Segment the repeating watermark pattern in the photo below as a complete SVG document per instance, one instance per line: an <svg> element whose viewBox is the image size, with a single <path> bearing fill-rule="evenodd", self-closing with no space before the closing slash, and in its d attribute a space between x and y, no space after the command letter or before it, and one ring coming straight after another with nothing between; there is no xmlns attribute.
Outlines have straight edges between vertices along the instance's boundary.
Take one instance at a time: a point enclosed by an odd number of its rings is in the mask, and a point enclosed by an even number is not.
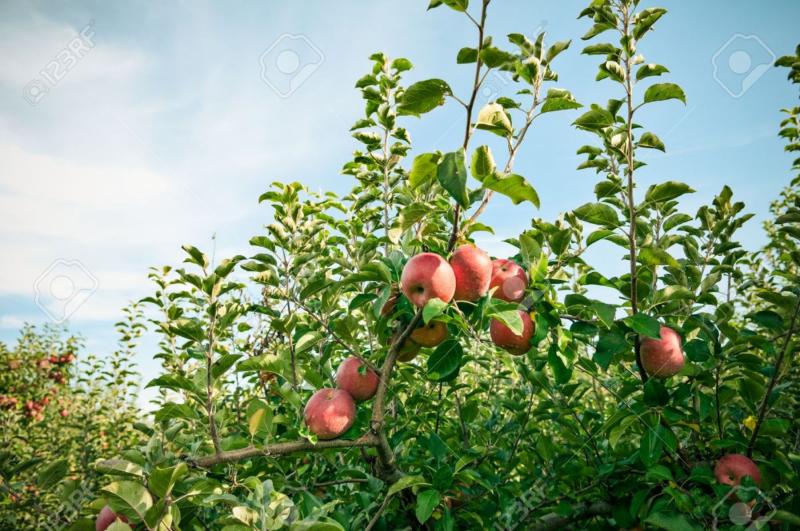
<svg viewBox="0 0 800 531"><path fill-rule="evenodd" d="M96 277L78 260L72 260L56 259L36 280L33 285L36 304L50 319L59 324L64 322L78 310L98 289L99 283Z"/></svg>
<svg viewBox="0 0 800 531"><path fill-rule="evenodd" d="M725 529L730 525L748 530L756 530L764 528L776 513L776 507L768 497L757 487L739 485L731 488L728 492L713 508L713 515L712 530L717 531L722 525Z"/></svg>
<svg viewBox="0 0 800 531"><path fill-rule="evenodd" d="M280 98L288 98L318 70L325 60L323 52L305 35L284 33L277 38L260 56L261 72L261 78Z"/></svg>
<svg viewBox="0 0 800 531"><path fill-rule="evenodd" d="M735 98L740 98L766 73L774 62L776 57L772 50L756 35L735 34L712 56L713 77L722 88L730 95Z"/></svg>
<svg viewBox="0 0 800 531"><path fill-rule="evenodd" d="M35 106L72 71L75 67L95 46L94 38L95 32L93 19L62 49L39 71L38 76L29 81L23 89L23 96L28 103Z"/></svg>
<svg viewBox="0 0 800 531"><path fill-rule="evenodd" d="M48 519L43 524L43 529L47 531L61 531L67 528L80 516L81 508L85 502L93 497L93 493L87 482L81 482L80 486L73 491L59 506L56 511L50 514Z"/></svg>

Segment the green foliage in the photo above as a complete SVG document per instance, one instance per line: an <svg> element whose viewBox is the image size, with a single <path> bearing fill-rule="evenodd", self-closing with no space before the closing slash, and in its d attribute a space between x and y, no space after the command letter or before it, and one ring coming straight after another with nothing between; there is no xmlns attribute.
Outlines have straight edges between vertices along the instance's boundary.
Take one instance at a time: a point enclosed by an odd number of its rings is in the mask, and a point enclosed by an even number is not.
<svg viewBox="0 0 800 531"><path fill-rule="evenodd" d="M667 150L665 143L635 120L642 105L686 103L684 91L672 82L652 82L670 72L662 65L645 63L640 49L667 10L630 0L594 0L580 15L592 19L583 53L599 59L596 80L612 86L615 97L569 118L575 127L592 135L596 143L579 147L583 168L599 174L594 200L550 221L535 219L508 242L529 279L520 305L486 297L467 304L434 300L418 311L399 291L405 261L424 250L446 257L476 231L492 229L476 221L494 193L539 205L536 189L512 169L528 130L542 114L581 108L569 90L544 86L559 79L551 64L572 42L545 43L545 35L510 34L506 51L485 34L488 1L432 0L429 9L444 5L478 29L478 41L459 50L456 61L476 74L466 96L441 78L403 84L412 62L374 53L371 70L355 84L363 96L365 115L350 129L358 148L341 171L356 182L347 195L311 192L298 183L273 183L258 200L268 208L268 225L250 240L252 252L217 262L199 249L185 245L185 267L152 269L154 294L147 298L149 324L158 334L162 373L146 385L158 389L151 425L138 425L145 440L121 437L94 470L106 477L75 529L91 527L88 519L106 503L141 529L400 529L410 526L436 530L506 528L623 528L704 529L731 506L730 487L718 483L712 472L715 461L725 453L750 453L762 472L761 492L780 510L780 521L789 525L800 511L792 486L798 484L796 371L790 362L797 351L800 214L797 176L773 207L766 248L751 254L737 242L737 232L750 217L727 186L692 215L682 212L679 201L693 189L672 179L638 191L639 149ZM303 423L303 405L317 389L334 386L338 364L354 355L382 372L374 401L359 404L354 425L337 441L319 441ZM462 105L466 115L463 142L406 160L412 146L407 126L438 106ZM641 341L659 338L662 324L681 335L686 359L682 372L666 380L648 378L641 361ZM411 361L394 364L400 342L417 322L446 324L450 338ZM492 345L488 329L493 318L521 332L520 309L530 313L536 328L527 353L514 357ZM508 75L509 92L480 108L473 108L483 79L491 71ZM626 262L629 273L610 277L586 260L589 245ZM47 485L77 465L51 458L28 466ZM797 150L797 108L780 126L792 152ZM474 134L504 142L506 153L494 153L486 143L470 150ZM766 514L766 505L757 501L754 514ZM778 61L794 69L796 57ZM4 479L26 471L7 470Z"/></svg>
<svg viewBox="0 0 800 531"><path fill-rule="evenodd" d="M121 347L106 360L82 354L83 344L80 338L69 336L60 328L46 326L42 330L26 325L12 349L0 342L0 422L2 437L0 456L0 529L64 527L75 519L84 504L98 494L101 476L112 470L136 476L136 466L122 467L112 462L103 469L93 467L94 462L104 456L121 452L136 444L140 435L133 426L138 417L134 397L138 381L130 360L142 331L141 312L136 305L126 310L126 320L117 324Z"/></svg>

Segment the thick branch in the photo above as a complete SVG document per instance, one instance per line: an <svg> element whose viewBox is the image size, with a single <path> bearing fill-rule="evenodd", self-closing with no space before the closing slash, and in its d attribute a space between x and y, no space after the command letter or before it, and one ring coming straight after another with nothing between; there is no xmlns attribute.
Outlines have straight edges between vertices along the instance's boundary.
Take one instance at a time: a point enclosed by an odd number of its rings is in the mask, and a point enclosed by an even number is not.
<svg viewBox="0 0 800 531"><path fill-rule="evenodd" d="M630 227L628 232L630 251L630 272L631 280L630 294L632 315L636 315L638 311L638 287L636 229L636 209L634 201L634 149L632 128L634 111L633 106L633 89L631 79L632 72L631 65L631 59L627 54L624 61L626 74L625 81L627 112L626 137L627 142L626 157L627 193L627 205L629 212L629 221ZM638 370L643 384L647 381L648 377L643 367L641 357L641 342L638 333L634 340L635 355ZM623 31L626 36L630 34L630 15L626 6L623 10L624 24Z"/></svg>
<svg viewBox="0 0 800 531"><path fill-rule="evenodd" d="M751 458L754 449L755 443L769 407L769 398L779 378L783 362L788 350L789 345L797 323L798 314L800 311L800 295L799 295L790 324L788 331L784 339L784 343L778 358L775 363L774 370L767 389L761 402L757 421L747 449L747 456Z"/></svg>
<svg viewBox="0 0 800 531"><path fill-rule="evenodd" d="M241 449L220 452L214 455L210 455L190 460L193 465L203 468L208 468L221 463L235 462L255 457L270 457L286 455L299 452L319 452L329 449L338 449L360 447L376 447L379 441L373 434L367 434L355 440L334 440L320 441L315 444L305 440L277 443L259 447L251 446Z"/></svg>

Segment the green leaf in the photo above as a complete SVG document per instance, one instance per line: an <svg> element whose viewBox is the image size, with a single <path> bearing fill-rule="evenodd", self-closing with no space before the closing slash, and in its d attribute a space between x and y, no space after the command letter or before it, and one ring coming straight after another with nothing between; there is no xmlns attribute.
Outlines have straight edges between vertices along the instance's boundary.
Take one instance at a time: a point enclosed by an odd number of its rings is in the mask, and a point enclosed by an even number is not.
<svg viewBox="0 0 800 531"><path fill-rule="evenodd" d="M544 103L541 108L540 112L543 113L574 109L582 107L582 104L576 101L573 95L568 91L561 89L550 89Z"/></svg>
<svg viewBox="0 0 800 531"><path fill-rule="evenodd" d="M643 246L639 251L637 258L639 262L646 266L667 265L678 268L680 267L680 263L668 253L662 249L650 246Z"/></svg>
<svg viewBox="0 0 800 531"><path fill-rule="evenodd" d="M667 10L663 8L654 7L645 9L636 14L634 21L633 36L636 41L639 41L666 12Z"/></svg>
<svg viewBox="0 0 800 531"><path fill-rule="evenodd" d="M513 174L501 175L496 172L484 178L482 183L485 188L495 191L510 198L513 204L518 204L523 201L528 201L538 208L540 204L539 196L533 187L521 176L517 174Z"/></svg>
<svg viewBox="0 0 800 531"><path fill-rule="evenodd" d="M655 378L651 378L644 384L644 400L647 405L654 407L666 406L669 402L669 393L662 382Z"/></svg>
<svg viewBox="0 0 800 531"><path fill-rule="evenodd" d="M489 176L495 171L496 165L493 156L489 147L484 145L477 148L473 153L471 165L471 173L473 177L479 181L483 181L485 177Z"/></svg>
<svg viewBox="0 0 800 531"><path fill-rule="evenodd" d="M217 359L213 364L212 369L212 376L215 381L226 373L238 360L242 358L242 354L224 354Z"/></svg>
<svg viewBox="0 0 800 531"><path fill-rule="evenodd" d="M524 328L522 319L517 309L513 309L497 312L493 312L489 314L490 317L498 320L506 326L516 335L522 335Z"/></svg>
<svg viewBox="0 0 800 531"><path fill-rule="evenodd" d="M644 313L638 313L624 319L625 324L627 325L637 333L651 338L660 339L660 324L658 320Z"/></svg>
<svg viewBox="0 0 800 531"><path fill-rule="evenodd" d="M123 459L118 459L110 459L97 461L94 466L97 471L103 474L116 475L126 475L140 478L144 477L144 473L143 468L139 465Z"/></svg>
<svg viewBox="0 0 800 531"><path fill-rule="evenodd" d="M683 514L675 512L666 513L662 512L656 512L651 514L645 519L645 523L648 523L655 527L671 531L691 531L702 528L692 525Z"/></svg>
<svg viewBox="0 0 800 531"><path fill-rule="evenodd" d="M557 384L565 384L570 380L572 372L564 363L555 344L549 349L548 356L548 364L552 370Z"/></svg>
<svg viewBox="0 0 800 531"><path fill-rule="evenodd" d="M430 355L427 362L427 375L430 380L437 381L446 381L455 377L461 365L463 354L463 349L458 341L450 338L438 346Z"/></svg>
<svg viewBox="0 0 800 531"><path fill-rule="evenodd" d="M493 46L482 48L480 55L482 61L488 68L495 68L514 63L516 58L511 54Z"/></svg>
<svg viewBox="0 0 800 531"><path fill-rule="evenodd" d="M571 39L566 41L558 41L549 47L546 53L545 59L548 64L558 55L569 47L571 43Z"/></svg>
<svg viewBox="0 0 800 531"><path fill-rule="evenodd" d="M650 132L643 133L636 144L640 147L661 150L663 153L665 150L665 146L663 142L654 134Z"/></svg>
<svg viewBox="0 0 800 531"><path fill-rule="evenodd" d="M666 466L657 464L647 469L646 478L647 480L656 482L661 481L674 481L672 473Z"/></svg>
<svg viewBox="0 0 800 531"><path fill-rule="evenodd" d="M604 325L609 328L613 325L615 318L616 310L616 306L598 301L592 301L590 306L595 313Z"/></svg>
<svg viewBox="0 0 800 531"><path fill-rule="evenodd" d="M64 478L69 471L69 465L67 459L59 459L51 463L38 473L36 479L36 484L40 487L52 487Z"/></svg>
<svg viewBox="0 0 800 531"><path fill-rule="evenodd" d="M406 89L401 98L398 104L398 110L399 114L410 115L419 115L429 112L439 106L444 104L446 96L452 95L452 91L449 85L444 81L440 79L429 79L415 83Z"/></svg>
<svg viewBox="0 0 800 531"><path fill-rule="evenodd" d="M468 208L470 203L466 184L467 180L467 174L465 160L465 150L462 148L457 151L444 154L437 170L437 180L445 189L450 195L454 199L464 208Z"/></svg>
<svg viewBox="0 0 800 531"><path fill-rule="evenodd" d="M414 158L409 174L409 186L414 190L436 178L439 162L441 159L441 153L424 153L419 155Z"/></svg>
<svg viewBox="0 0 800 531"><path fill-rule="evenodd" d="M412 476L404 476L391 485L387 492L387 497L395 494L407 488L418 486L427 486L429 485L421 475L414 475Z"/></svg>
<svg viewBox="0 0 800 531"><path fill-rule="evenodd" d="M614 355L628 351L630 346L622 334L615 330L608 333L602 334L599 339L593 359L602 369L607 370L614 356Z"/></svg>
<svg viewBox="0 0 800 531"><path fill-rule="evenodd" d="M656 464L662 453L663 449L662 442L658 435L654 429L646 429L641 438L639 449L639 456L643 464L648 467L652 465Z"/></svg>
<svg viewBox="0 0 800 531"><path fill-rule="evenodd" d="M315 331L309 331L302 335L297 341L295 345L295 354L300 354L309 350L317 344L324 336L323 332Z"/></svg>
<svg viewBox="0 0 800 531"><path fill-rule="evenodd" d="M151 495L143 485L130 481L118 481L104 487L100 490L107 495L106 497L114 512L121 513L130 518L135 519L144 519L145 514L153 504L153 500Z"/></svg>
<svg viewBox="0 0 800 531"><path fill-rule="evenodd" d="M424 524L431 516L434 510L439 504L441 499L441 495L438 491L429 489L418 492L415 510L416 517L420 524Z"/></svg>
<svg viewBox="0 0 800 531"><path fill-rule="evenodd" d="M473 48L465 47L460 49L457 55L457 64L465 64L476 63L478 55L477 49Z"/></svg>
<svg viewBox="0 0 800 531"><path fill-rule="evenodd" d="M659 84L655 84L647 88L644 97L644 103L647 103L672 99L677 99L686 104L686 97L684 91L677 85L673 83L661 83Z"/></svg>
<svg viewBox="0 0 800 531"><path fill-rule="evenodd" d="M587 46L582 50L582 54L591 55L607 55L616 54L618 49L617 47L610 43L600 43Z"/></svg>
<svg viewBox="0 0 800 531"><path fill-rule="evenodd" d="M588 203L579 207L574 210L575 215L581 220L590 223L611 228L615 228L621 225L616 211L610 205L603 203Z"/></svg>
<svg viewBox="0 0 800 531"><path fill-rule="evenodd" d="M573 125L581 129L592 131L597 131L605 127L613 125L614 121L613 115L608 110L597 108L595 108L582 115L573 122Z"/></svg>
<svg viewBox="0 0 800 531"><path fill-rule="evenodd" d="M692 193L695 191L689 186L687 184L675 181L668 181L660 184L651 186L647 191L645 198L646 201L654 203L661 203L669 201L688 193Z"/></svg>
<svg viewBox="0 0 800 531"><path fill-rule="evenodd" d="M428 300L423 309L423 321L426 325L432 320L441 315L449 305L440 299L434 297Z"/></svg>
<svg viewBox="0 0 800 531"><path fill-rule="evenodd" d="M653 76L658 76L664 73L668 73L669 71L667 68L661 65L651 63L649 64L644 64L639 67L636 74L636 80L638 81L645 78Z"/></svg>
<svg viewBox="0 0 800 531"><path fill-rule="evenodd" d="M507 137L512 134L513 129L510 118L503 107L498 103L490 103L483 107L479 112L475 126L476 128L490 131L503 137Z"/></svg>
<svg viewBox="0 0 800 531"><path fill-rule="evenodd" d="M170 494L176 482L188 473L188 466L184 463L180 463L172 467L156 468L151 472L148 482L149 490L159 497L164 498Z"/></svg>

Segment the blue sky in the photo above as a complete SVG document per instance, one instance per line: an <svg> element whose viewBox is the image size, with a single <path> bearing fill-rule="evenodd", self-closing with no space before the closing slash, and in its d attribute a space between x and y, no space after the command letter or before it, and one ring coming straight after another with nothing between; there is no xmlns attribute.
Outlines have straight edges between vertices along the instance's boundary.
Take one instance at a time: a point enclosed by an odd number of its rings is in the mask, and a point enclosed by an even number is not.
<svg viewBox="0 0 800 531"><path fill-rule="evenodd" d="M0 156L0 341L13 341L22 322L43 323L50 318L36 306L35 289L68 293L65 277L89 291L68 322L87 337L89 349L101 355L114 349L114 327L124 303L148 294L147 267L181 260L180 243L191 243L208 250L216 233L217 257L247 251L247 241L270 217L256 199L272 180L298 180L313 188L345 192L353 183L338 171L356 146L347 131L363 110L353 83L370 68L367 58L375 50L409 58L416 65L407 82L434 77L446 79L461 96L467 89L471 69L454 64L458 48L475 45L474 27L464 18L444 7L427 13L425 1L272 2L211 3L3 2L0 6ZM640 172L641 187L663 180L683 180L698 191L684 201L691 213L728 183L756 216L742 232L741 240L751 249L762 241L760 226L769 203L788 181L790 158L776 134L780 108L796 104L798 91L786 82L784 70L758 67L795 49L800 3L793 0L751 1L663 2L669 11L639 48L648 61L666 65L672 71L665 80L681 84L689 97L687 106L673 101L647 107L638 119L665 141L668 153L647 153L648 166ZM547 114L535 123L515 168L535 185L543 202L540 211L496 198L483 216L498 232L478 242L497 255L504 251L502 240L527 228L532 215L550 219L591 199L595 175L577 170L576 148L592 138L570 126L578 111ZM557 59L558 87L569 89L585 105L617 95L611 82L595 83L597 57L581 56L581 37L590 22L575 19L585 3L495 0L489 12L489 33L501 44L508 33L547 30L549 42L573 38L573 46ZM451 103L421 119L406 120L417 152L458 147L463 130L463 110ZM290 96L283 98L262 80L260 56L292 45L312 71ZM615 271L621 257L598 248L592 257L602 270ZM157 370L147 343L137 359L147 381ZM490 77L485 100L512 89L502 78ZM280 40L283 34L303 35L307 40ZM752 82L741 95L742 81L750 73ZM49 308L57 319L61 303ZM476 137L474 145L492 140Z"/></svg>

